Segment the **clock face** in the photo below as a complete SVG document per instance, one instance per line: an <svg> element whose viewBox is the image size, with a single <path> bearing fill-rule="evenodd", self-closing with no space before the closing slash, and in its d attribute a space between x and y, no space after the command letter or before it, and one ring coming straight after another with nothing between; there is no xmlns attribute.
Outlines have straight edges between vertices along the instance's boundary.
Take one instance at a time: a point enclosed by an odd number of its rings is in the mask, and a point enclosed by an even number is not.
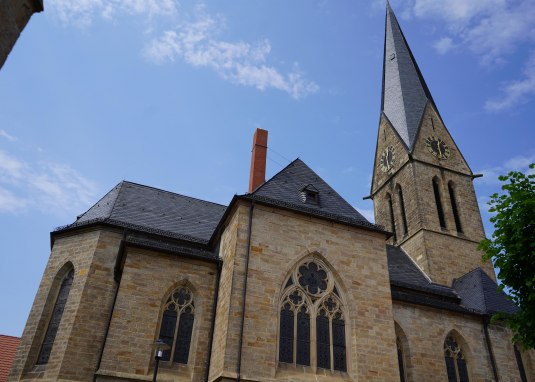
<svg viewBox="0 0 535 382"><path fill-rule="evenodd" d="M386 172L392 169L395 162L395 154L394 147L392 146L388 146L383 152L381 155L380 160L379 166L383 172Z"/></svg>
<svg viewBox="0 0 535 382"><path fill-rule="evenodd" d="M446 143L440 139L434 136L426 138L426 146L431 153L440 160L444 160L449 158L450 154L450 150Z"/></svg>

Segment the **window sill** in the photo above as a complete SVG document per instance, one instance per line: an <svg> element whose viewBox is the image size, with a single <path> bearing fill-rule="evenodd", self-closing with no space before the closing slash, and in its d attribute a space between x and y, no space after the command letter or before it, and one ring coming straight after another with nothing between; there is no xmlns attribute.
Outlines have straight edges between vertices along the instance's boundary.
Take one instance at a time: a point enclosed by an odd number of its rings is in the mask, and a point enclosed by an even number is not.
<svg viewBox="0 0 535 382"><path fill-rule="evenodd" d="M352 379L347 372L337 371L333 371L326 369L316 367L299 365L281 362L279 362L276 374L277 378L281 377L295 380L295 376L299 375L298 379L302 380L304 374L310 374L310 379L315 381L318 375L324 376L328 376L334 378L338 378L345 381L352 381Z"/></svg>

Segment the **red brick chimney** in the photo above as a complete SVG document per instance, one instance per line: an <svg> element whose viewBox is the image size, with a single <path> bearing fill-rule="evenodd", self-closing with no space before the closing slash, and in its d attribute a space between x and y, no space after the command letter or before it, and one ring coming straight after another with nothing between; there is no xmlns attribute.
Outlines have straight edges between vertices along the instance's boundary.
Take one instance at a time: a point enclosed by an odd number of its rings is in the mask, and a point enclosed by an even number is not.
<svg viewBox="0 0 535 382"><path fill-rule="evenodd" d="M267 153L267 149L268 131L263 129L257 128L254 134L252 151L251 168L250 172L249 193L253 192L256 188L265 182L266 165Z"/></svg>

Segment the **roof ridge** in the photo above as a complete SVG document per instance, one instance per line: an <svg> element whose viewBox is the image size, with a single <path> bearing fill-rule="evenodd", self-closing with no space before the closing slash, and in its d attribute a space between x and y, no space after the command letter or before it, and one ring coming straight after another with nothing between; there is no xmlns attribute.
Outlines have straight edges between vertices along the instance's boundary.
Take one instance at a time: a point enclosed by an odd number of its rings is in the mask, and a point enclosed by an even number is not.
<svg viewBox="0 0 535 382"><path fill-rule="evenodd" d="M261 189L267 184L278 176L282 173L288 168L296 162L299 161L304 162L298 157L292 161L282 169L279 171L266 181L264 182L250 193L242 194L243 195L248 195L253 194L260 190Z"/></svg>
<svg viewBox="0 0 535 382"><path fill-rule="evenodd" d="M212 204L223 207L229 207L226 205L222 204L202 199L182 194L176 192L170 191L155 187L146 185L140 183L124 180L120 183L127 183L131 185L145 188L165 193L186 198L193 200Z"/></svg>
<svg viewBox="0 0 535 382"><path fill-rule="evenodd" d="M110 210L110 213L108 214L108 218L110 217L118 197L119 192L122 185L125 181L123 180L118 183L107 192L99 199L84 212L75 218L77 220L81 219L85 215L94 208L99 205L100 202L104 200L107 196L117 188L120 188L117 192L117 196L115 197L114 204Z"/></svg>
<svg viewBox="0 0 535 382"><path fill-rule="evenodd" d="M20 337L10 335L0 334L0 337L4 337L8 338L7 337L20 340L22 338Z"/></svg>

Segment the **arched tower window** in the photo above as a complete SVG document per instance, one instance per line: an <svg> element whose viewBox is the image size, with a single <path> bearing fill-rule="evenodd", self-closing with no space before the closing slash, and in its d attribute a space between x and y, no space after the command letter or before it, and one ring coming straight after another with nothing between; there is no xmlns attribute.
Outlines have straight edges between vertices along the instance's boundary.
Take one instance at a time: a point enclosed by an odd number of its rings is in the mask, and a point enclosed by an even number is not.
<svg viewBox="0 0 535 382"><path fill-rule="evenodd" d="M48 363L51 352L61 320L69 294L73 282L74 274L74 269L72 269L63 277L55 303L53 310L39 354L36 364L39 365L43 365Z"/></svg>
<svg viewBox="0 0 535 382"><path fill-rule="evenodd" d="M441 200L440 187L439 182L437 178L433 178L433 188L436 206L440 224L441 229L442 228L446 228L446 226L443 209Z"/></svg>
<svg viewBox="0 0 535 382"><path fill-rule="evenodd" d="M325 265L317 259L308 259L300 264L292 273L287 281L281 302L280 319L279 361L297 365L314 366L335 371L347 371L345 317L342 301L331 274ZM315 342L315 347L310 345Z"/></svg>
<svg viewBox="0 0 535 382"><path fill-rule="evenodd" d="M465 355L456 340L453 336L448 336L444 343L444 350L445 360L448 378L448 382L469 382L468 372L466 358L465 360Z"/></svg>
<svg viewBox="0 0 535 382"><path fill-rule="evenodd" d="M448 182L448 188L450 199L452 209L454 217L455 224L457 232L461 233L463 232L459 214L458 212L458 208L455 195L455 190L452 181Z"/></svg>
<svg viewBox="0 0 535 382"><path fill-rule="evenodd" d="M522 359L522 356L520 351L517 345L515 343L514 346L514 351L520 376L522 382L528 382L527 377Z"/></svg>
<svg viewBox="0 0 535 382"><path fill-rule="evenodd" d="M405 209L405 207L402 189L400 185L397 185L397 189L400 206L400 210L402 219L402 223L403 235L407 235L408 233L408 227Z"/></svg>
<svg viewBox="0 0 535 382"><path fill-rule="evenodd" d="M166 302L162 318L159 338L169 345L171 348L163 353L162 360L176 363L187 364L188 362L194 319L195 309L193 295L189 289L184 286L180 286L172 292Z"/></svg>
<svg viewBox="0 0 535 382"><path fill-rule="evenodd" d="M395 243L397 241L397 237L395 223L394 212L392 199L390 194L387 194L386 197L387 202L389 211L390 222L391 226L391 230L393 234L393 239Z"/></svg>

